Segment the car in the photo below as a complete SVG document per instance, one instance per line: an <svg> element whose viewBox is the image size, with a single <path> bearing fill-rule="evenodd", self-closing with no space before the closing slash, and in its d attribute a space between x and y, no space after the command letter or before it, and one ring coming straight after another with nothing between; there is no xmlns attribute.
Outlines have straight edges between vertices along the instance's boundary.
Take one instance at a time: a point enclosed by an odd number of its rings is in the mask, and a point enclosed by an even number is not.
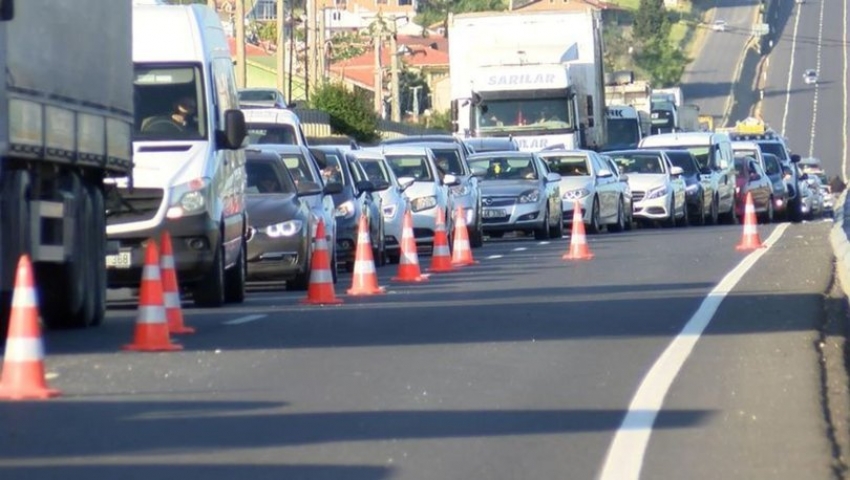
<svg viewBox="0 0 850 480"><path fill-rule="evenodd" d="M812 69L807 69L803 74L803 79L805 84L816 84L818 80L818 75L816 70Z"/></svg>
<svg viewBox="0 0 850 480"><path fill-rule="evenodd" d="M467 144L474 153L481 153L497 151L519 151L518 143L512 137L478 137L474 138L466 138L462 141Z"/></svg>
<svg viewBox="0 0 850 480"><path fill-rule="evenodd" d="M249 218L249 226L247 238L247 280L252 281L286 281L286 290L304 290L308 288L311 266L313 240L310 235L315 221L308 203L301 201L297 188L288 169L276 154L257 150L248 150L246 154L246 208ZM303 190L302 195L309 195L314 192Z"/></svg>
<svg viewBox="0 0 850 480"><path fill-rule="evenodd" d="M243 110L248 131L249 145L270 144L308 145L308 141L299 118L295 113L289 110L266 108L256 108Z"/></svg>
<svg viewBox="0 0 850 480"><path fill-rule="evenodd" d="M349 152L335 146L311 146L310 149L317 161L327 184L341 184L341 191L333 195L337 228L336 235L336 260L349 272L353 272L361 216L365 215L369 231L374 264L378 268L386 263L386 245L384 237L384 222L381 209L381 197L374 193L376 188L356 160Z"/></svg>
<svg viewBox="0 0 850 480"><path fill-rule="evenodd" d="M332 195L338 193L342 190L342 186L338 184L329 184L325 189L325 183L320 172L318 164L313 155L305 145L262 144L253 146L254 149L276 153L281 159L289 170L297 187L301 199L310 205L313 215L318 219L322 219L325 226L330 258L336 260L338 252L336 248L337 226L334 203ZM336 261L332 261L331 269L335 282L337 277ZM310 236L315 238L316 230L315 226ZM315 185L319 186L318 190ZM317 220L314 225L318 224Z"/></svg>
<svg viewBox="0 0 850 480"><path fill-rule="evenodd" d="M771 223L774 219L773 185L771 181L755 158L744 154L738 153L735 158L736 180L736 210L739 218L744 219L747 193L751 196L755 213L761 223Z"/></svg>
<svg viewBox="0 0 850 480"><path fill-rule="evenodd" d="M551 171L561 175L560 188L562 202L563 222L572 225L575 206L578 205L583 222L587 227L588 233L598 233L605 225L612 233L624 230L629 219L632 207L623 194L619 179L611 169L611 165L595 152L587 150L548 150L537 153Z"/></svg>
<svg viewBox="0 0 850 480"><path fill-rule="evenodd" d="M634 225L634 203L631 188L628 182L628 175L624 173L621 173L619 168L615 161L603 151L600 155L604 160L614 174L618 181L618 187L622 194L624 201L627 206L626 211L627 215L626 224L626 230L631 230Z"/></svg>
<svg viewBox="0 0 850 480"><path fill-rule="evenodd" d="M634 202L634 214L637 219L648 222L661 221L667 226L686 225L688 221L685 188L685 183L682 177L684 171L679 167L673 166L665 150L640 149L605 152L616 162L622 173L628 174Z"/></svg>
<svg viewBox="0 0 850 480"><path fill-rule="evenodd" d="M238 90L238 97L240 108L273 108L284 109L291 106L286 102L284 95L279 90L272 88L246 88Z"/></svg>
<svg viewBox="0 0 850 480"><path fill-rule="evenodd" d="M401 181L396 177L384 156L380 152L363 150L358 152L357 161L361 166L370 180L375 186L381 199L382 214L384 219L385 237L388 258L391 263L398 263L400 259L400 245L403 233L403 220L406 212L410 210L410 202L403 192L414 183L414 178L407 178ZM387 188L383 188L386 184Z"/></svg>
<svg viewBox="0 0 850 480"><path fill-rule="evenodd" d="M711 27L713 31L723 32L726 31L727 26L727 22L724 20L716 20L712 23Z"/></svg>
<svg viewBox="0 0 850 480"><path fill-rule="evenodd" d="M468 144L450 135L422 135L418 136L401 137L383 141L382 145L415 145L427 147L434 155L441 174L450 173L458 178L459 184L449 189L456 207L461 207L464 213L469 235L470 246L475 249L483 244L483 224L481 216L481 194L477 179L472 175L467 162L467 156L473 152Z"/></svg>
<svg viewBox="0 0 850 480"><path fill-rule="evenodd" d="M818 218L822 217L825 209L824 205L825 201L823 189L823 185L820 179L817 175L809 174L804 174L804 180L811 192L812 198L812 207L810 213L810 218Z"/></svg>
<svg viewBox="0 0 850 480"><path fill-rule="evenodd" d="M784 173L779 158L774 154L762 152L762 156L764 163L765 174L769 177L773 185L774 211L774 219L783 219L787 218L788 191L783 176Z"/></svg>
<svg viewBox="0 0 850 480"><path fill-rule="evenodd" d="M448 189L461 183L455 175L448 174L441 176L436 163L436 158L430 148L417 145L384 145L375 150L384 156L399 181L404 183L413 182L404 192L410 202L416 243L427 248L433 246L438 211L443 211L447 235L451 236L454 226L454 198Z"/></svg>
<svg viewBox="0 0 850 480"><path fill-rule="evenodd" d="M481 180L484 228L484 232L492 238L502 237L505 232L515 231L532 232L537 240L546 240L552 238L561 238L563 226L562 202L560 192L561 176L549 170L546 164L535 152L494 152L473 154L468 159L474 175Z"/></svg>
<svg viewBox="0 0 850 480"><path fill-rule="evenodd" d="M690 222L699 225L705 225L713 213L713 195L710 182L702 180L698 163L693 154L687 150L667 150L666 153L671 162L675 166L682 168L685 185L685 194Z"/></svg>
<svg viewBox="0 0 850 480"><path fill-rule="evenodd" d="M827 184L822 184L821 188L824 200L823 201L824 214L832 216L834 213L834 208L835 198L831 186Z"/></svg>

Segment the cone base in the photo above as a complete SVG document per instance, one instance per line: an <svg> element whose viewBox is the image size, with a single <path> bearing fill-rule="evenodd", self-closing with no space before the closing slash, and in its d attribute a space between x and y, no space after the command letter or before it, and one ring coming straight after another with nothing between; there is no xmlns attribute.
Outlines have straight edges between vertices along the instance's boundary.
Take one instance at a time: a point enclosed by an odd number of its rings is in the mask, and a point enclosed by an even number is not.
<svg viewBox="0 0 850 480"><path fill-rule="evenodd" d="M18 400L43 399L54 398L62 395L61 391L55 389L36 387L21 388L7 387L0 384L0 399L5 400Z"/></svg>
<svg viewBox="0 0 850 480"><path fill-rule="evenodd" d="M736 246L736 250L741 251L750 250L754 250L758 249L765 248L765 245L764 245L760 243L756 244L740 244Z"/></svg>
<svg viewBox="0 0 850 480"><path fill-rule="evenodd" d="M474 265L479 263L478 261L472 260L466 260L464 261L457 261L459 262L452 261L452 265L455 267L461 267Z"/></svg>
<svg viewBox="0 0 850 480"><path fill-rule="evenodd" d="M324 299L314 299L307 298L300 300L299 304L314 305L335 305L342 304L343 300L338 298Z"/></svg>
<svg viewBox="0 0 850 480"><path fill-rule="evenodd" d="M156 345L129 344L123 346L121 350L130 351L152 352L157 351L173 351L182 350L184 346L176 344Z"/></svg>
<svg viewBox="0 0 850 480"><path fill-rule="evenodd" d="M594 258L594 254L589 253L583 254L573 254L569 253L562 256L563 261L564 260L590 260Z"/></svg>
<svg viewBox="0 0 850 480"><path fill-rule="evenodd" d="M169 326L169 334L192 334L196 332L196 329L194 328L181 325L174 327Z"/></svg>
<svg viewBox="0 0 850 480"><path fill-rule="evenodd" d="M402 277L398 276L396 277L392 277L391 281L404 282L413 283L424 282L429 280L429 276L426 274L421 274L414 277Z"/></svg>
<svg viewBox="0 0 850 480"><path fill-rule="evenodd" d="M346 294L353 296L359 296L376 295L385 294L386 292L385 287L376 287L378 288L365 290L361 289L351 289L347 290Z"/></svg>

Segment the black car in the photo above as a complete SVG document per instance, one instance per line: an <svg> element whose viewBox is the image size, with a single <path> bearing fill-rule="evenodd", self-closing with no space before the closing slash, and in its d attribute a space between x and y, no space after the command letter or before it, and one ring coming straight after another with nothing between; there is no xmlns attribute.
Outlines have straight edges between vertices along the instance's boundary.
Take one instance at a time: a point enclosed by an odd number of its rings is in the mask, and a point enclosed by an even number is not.
<svg viewBox="0 0 850 480"><path fill-rule="evenodd" d="M308 203L301 201L290 172L276 154L248 149L246 153L246 207L250 224L247 245L248 280L285 280L287 290L303 290L308 287L313 239L311 235L314 220ZM315 184L314 189L322 188Z"/></svg>
<svg viewBox="0 0 850 480"><path fill-rule="evenodd" d="M712 197L713 193L701 182L701 174L698 163L694 155L689 150L666 150L667 155L673 165L682 168L683 172L682 178L685 180L685 192L686 196L687 212L691 222L698 225L705 225L707 217L709 218L714 214L711 210L713 207Z"/></svg>
<svg viewBox="0 0 850 480"><path fill-rule="evenodd" d="M387 246L385 241L384 222L382 213L380 196L373 194L375 187L356 160L356 151L346 150L338 146L313 146L309 147L321 169L326 185L337 184L341 185L341 190L333 195L337 228L336 247L336 260L348 271L353 271L360 218L365 215L368 222L373 258L376 266L384 266L387 256Z"/></svg>

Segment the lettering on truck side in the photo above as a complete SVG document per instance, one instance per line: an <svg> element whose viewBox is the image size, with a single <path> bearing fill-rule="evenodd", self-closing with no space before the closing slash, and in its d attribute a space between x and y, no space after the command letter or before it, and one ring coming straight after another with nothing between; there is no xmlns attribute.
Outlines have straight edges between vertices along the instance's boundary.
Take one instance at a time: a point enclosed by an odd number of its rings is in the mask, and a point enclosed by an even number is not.
<svg viewBox="0 0 850 480"><path fill-rule="evenodd" d="M549 139L547 138L515 138L515 141L517 141L518 145L521 150L537 149L539 150L547 147Z"/></svg>
<svg viewBox="0 0 850 480"><path fill-rule="evenodd" d="M512 75L493 75L489 77L487 83L489 86L510 85L534 85L553 84L556 80L556 76L553 74L514 74Z"/></svg>

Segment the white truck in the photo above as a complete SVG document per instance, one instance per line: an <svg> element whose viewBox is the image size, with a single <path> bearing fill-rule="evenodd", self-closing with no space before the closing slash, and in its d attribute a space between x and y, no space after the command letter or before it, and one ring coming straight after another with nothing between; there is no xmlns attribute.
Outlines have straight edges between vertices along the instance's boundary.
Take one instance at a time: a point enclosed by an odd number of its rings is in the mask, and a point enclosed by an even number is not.
<svg viewBox="0 0 850 480"><path fill-rule="evenodd" d="M592 10L570 12L550 11L524 12L488 12L451 15L448 26L453 131L459 137L512 137L523 151L536 151L557 145L569 149L582 148L599 149L607 142L602 59L602 25L598 11Z"/></svg>
<svg viewBox="0 0 850 480"><path fill-rule="evenodd" d="M652 90L650 82L642 80L636 80L632 71L618 71L609 75L605 87L605 94L606 106L619 106L626 105L631 106L640 111L646 112L648 115L651 111L651 103L650 98Z"/></svg>
<svg viewBox="0 0 850 480"><path fill-rule="evenodd" d="M17 262L23 253L31 255L41 317L48 328L74 328L100 324L105 314L106 284L106 234L104 178L127 175L132 171L131 132L133 113L130 0L4 0L0 2L0 60L6 72L0 86L0 262L0 324L7 324Z"/></svg>
<svg viewBox="0 0 850 480"><path fill-rule="evenodd" d="M700 131L702 130L699 118L700 116L700 108L696 105L691 104L680 106L678 110L678 118L679 122L678 129L680 131Z"/></svg>
<svg viewBox="0 0 850 480"><path fill-rule="evenodd" d="M608 136L608 142L602 150L607 151L630 149L637 148L641 140L650 134L651 126L651 121L648 113L638 109L630 105L611 105L606 107L606 117Z"/></svg>
<svg viewBox="0 0 850 480"><path fill-rule="evenodd" d="M665 133L677 132L680 128L679 110L683 103L682 91L680 87L670 87L672 88L653 89L650 96L651 108L652 130L652 134Z"/></svg>

